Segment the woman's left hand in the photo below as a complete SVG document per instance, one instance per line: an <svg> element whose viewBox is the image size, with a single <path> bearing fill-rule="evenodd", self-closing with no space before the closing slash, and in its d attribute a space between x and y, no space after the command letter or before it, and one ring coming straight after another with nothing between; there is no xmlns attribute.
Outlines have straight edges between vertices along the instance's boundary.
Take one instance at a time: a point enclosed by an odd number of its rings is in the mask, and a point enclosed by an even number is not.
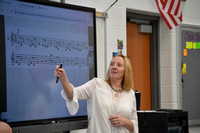
<svg viewBox="0 0 200 133"><path fill-rule="evenodd" d="M132 121L124 117L117 115L116 116L112 115L109 117L110 123L111 121L112 126L116 127L123 126L130 131L133 131L134 130L133 123Z"/></svg>
<svg viewBox="0 0 200 133"><path fill-rule="evenodd" d="M116 127L123 126L125 123L125 119L127 119L121 116L115 116L113 115L109 117L110 123L111 121L112 126Z"/></svg>

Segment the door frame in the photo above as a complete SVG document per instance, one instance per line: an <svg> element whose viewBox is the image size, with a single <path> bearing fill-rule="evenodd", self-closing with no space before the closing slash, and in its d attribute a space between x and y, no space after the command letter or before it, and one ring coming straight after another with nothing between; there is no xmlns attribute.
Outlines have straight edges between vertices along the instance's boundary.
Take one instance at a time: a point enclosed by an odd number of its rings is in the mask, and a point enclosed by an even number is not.
<svg viewBox="0 0 200 133"><path fill-rule="evenodd" d="M160 55L159 36L159 21L160 17L154 14L144 13L142 13L134 11L127 9L126 16L127 21L134 20L132 19L139 20L138 23L139 24L140 24L148 22L152 25L152 32L150 35L150 73L151 77L150 75L151 99L151 109L160 109L161 105L160 106L161 101L160 96Z"/></svg>

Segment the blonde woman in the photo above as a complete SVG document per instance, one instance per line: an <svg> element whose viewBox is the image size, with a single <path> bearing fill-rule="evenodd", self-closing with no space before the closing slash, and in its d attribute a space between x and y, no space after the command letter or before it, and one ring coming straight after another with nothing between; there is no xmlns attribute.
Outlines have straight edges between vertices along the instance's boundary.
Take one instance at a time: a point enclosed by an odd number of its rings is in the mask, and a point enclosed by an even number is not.
<svg viewBox="0 0 200 133"><path fill-rule="evenodd" d="M68 80L65 70L56 65L56 77L59 77L63 87L63 89L61 93L66 102L69 112L73 115L77 113L79 107L78 100L83 99L87 99L88 109L88 121L89 123L87 132L90 133L138 133L138 124L136 108L136 103L135 94L133 90L133 77L132 70L130 62L128 58L122 55L117 55L111 60L106 79L105 80L98 78L94 78L83 85L78 87L74 87Z"/></svg>

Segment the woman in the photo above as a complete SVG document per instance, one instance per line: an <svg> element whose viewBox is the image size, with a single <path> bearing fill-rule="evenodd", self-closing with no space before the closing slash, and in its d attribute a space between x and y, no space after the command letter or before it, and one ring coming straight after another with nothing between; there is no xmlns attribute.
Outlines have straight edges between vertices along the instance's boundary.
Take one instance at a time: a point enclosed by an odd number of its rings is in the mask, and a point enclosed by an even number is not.
<svg viewBox="0 0 200 133"><path fill-rule="evenodd" d="M133 87L133 83L132 70L131 65L128 58L122 55L117 55L111 60L107 75L106 80L103 80L99 78L94 78L88 82L81 86L74 88L72 84L69 82L64 69L60 68L56 65L56 76L59 77L63 87L63 89L61 93L66 102L69 111L73 116L77 112L79 107L78 102L79 99L88 99L88 119L89 123L88 128L88 133L138 133L138 127L136 107L135 93L132 89Z"/></svg>

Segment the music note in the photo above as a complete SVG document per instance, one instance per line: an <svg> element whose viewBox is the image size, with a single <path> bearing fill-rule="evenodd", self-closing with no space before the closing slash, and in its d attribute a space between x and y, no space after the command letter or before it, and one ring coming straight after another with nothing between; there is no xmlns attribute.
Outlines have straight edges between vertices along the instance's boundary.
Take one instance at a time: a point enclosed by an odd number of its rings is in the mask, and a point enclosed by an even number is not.
<svg viewBox="0 0 200 133"><path fill-rule="evenodd" d="M63 57L55 56L51 54L50 56L38 55L22 54L17 54L13 52L12 51L11 60L12 65L17 64L17 65L26 64L29 66L31 65L33 66L41 64L50 65L65 64L67 66L87 66L86 59L84 58L67 57Z"/></svg>
<svg viewBox="0 0 200 133"><path fill-rule="evenodd" d="M13 47L13 44L20 45L20 46L27 45L30 47L34 47L34 48L38 47L42 47L46 48L53 47L57 49L57 50L64 49L66 51L72 51L72 50L80 52L83 50L88 50L87 42L85 41L68 40L62 39L50 38L34 36L25 35L19 34L19 29L17 33L11 32L10 37L11 44Z"/></svg>

